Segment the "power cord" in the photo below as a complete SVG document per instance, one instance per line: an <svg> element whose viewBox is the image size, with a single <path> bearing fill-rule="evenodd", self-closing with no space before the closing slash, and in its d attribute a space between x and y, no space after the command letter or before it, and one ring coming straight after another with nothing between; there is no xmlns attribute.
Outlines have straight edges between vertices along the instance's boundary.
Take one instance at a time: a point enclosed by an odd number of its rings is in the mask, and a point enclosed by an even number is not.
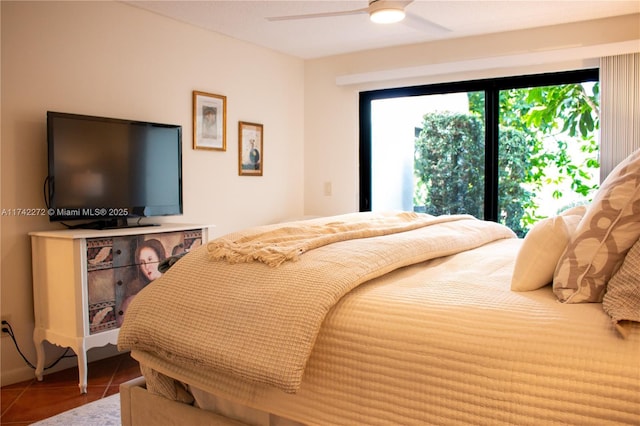
<svg viewBox="0 0 640 426"><path fill-rule="evenodd" d="M11 326L6 320L2 320L2 332L8 334L11 338L18 352L28 366L33 369L37 369L25 356L20 349ZM66 355L71 348L67 347L62 355L56 359L53 363L48 366L44 367L44 371L45 370L52 368L64 358L72 358L77 356L75 354L71 355Z"/></svg>

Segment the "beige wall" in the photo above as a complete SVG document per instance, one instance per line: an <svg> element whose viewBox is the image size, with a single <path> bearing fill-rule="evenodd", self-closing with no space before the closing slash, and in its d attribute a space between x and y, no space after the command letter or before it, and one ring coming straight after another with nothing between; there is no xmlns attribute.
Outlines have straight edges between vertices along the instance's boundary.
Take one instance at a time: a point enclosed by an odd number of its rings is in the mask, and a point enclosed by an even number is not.
<svg viewBox="0 0 640 426"><path fill-rule="evenodd" d="M49 110L181 124L183 129L184 216L168 218L164 221L216 224L216 235L255 224L268 223L303 214L303 92L304 64L301 60L218 35L117 2L2 2L2 53L1 208L44 207L42 186L47 172L46 115ZM9 314L19 342L27 357L35 363L35 352L32 341L33 317L29 231L62 228L60 224L50 224L46 217L1 217L1 311ZM192 94L193 89L227 96L227 152L212 152L192 149ZM238 120L264 123L264 177L238 176ZM32 377L32 373L20 359L9 338L1 338L2 383ZM61 350L48 347L48 360L52 361ZM74 365L73 359L62 364Z"/></svg>
<svg viewBox="0 0 640 426"><path fill-rule="evenodd" d="M459 81L597 67L601 56L605 56L640 51L640 14L622 17L497 34L368 51L307 61L305 67L305 213L310 214L336 214L358 210L358 100L360 91L454 81ZM325 182L332 182L332 197L324 196Z"/></svg>

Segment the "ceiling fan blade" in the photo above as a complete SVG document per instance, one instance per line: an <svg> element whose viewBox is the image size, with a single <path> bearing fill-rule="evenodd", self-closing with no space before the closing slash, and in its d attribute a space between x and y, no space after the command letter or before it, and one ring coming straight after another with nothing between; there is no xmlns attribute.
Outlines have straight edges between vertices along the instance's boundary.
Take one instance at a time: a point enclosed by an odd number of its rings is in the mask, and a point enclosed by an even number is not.
<svg viewBox="0 0 640 426"><path fill-rule="evenodd" d="M364 8L360 9L344 11L330 12L299 15L294 15L274 17L267 17L266 19L269 21L277 21L292 20L307 19L320 18L340 16L352 15L366 13L368 12L368 8Z"/></svg>
<svg viewBox="0 0 640 426"><path fill-rule="evenodd" d="M432 21L426 19L422 17L411 13L407 13L405 19L403 23L417 30L428 32L447 33L453 31L446 27L440 25Z"/></svg>

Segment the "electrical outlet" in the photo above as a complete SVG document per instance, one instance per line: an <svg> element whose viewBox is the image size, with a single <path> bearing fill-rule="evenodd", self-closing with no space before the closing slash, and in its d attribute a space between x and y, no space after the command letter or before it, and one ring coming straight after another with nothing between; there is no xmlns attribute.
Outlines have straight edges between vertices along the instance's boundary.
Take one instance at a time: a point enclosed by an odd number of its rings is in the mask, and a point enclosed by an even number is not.
<svg viewBox="0 0 640 426"><path fill-rule="evenodd" d="M324 195L327 196L331 196L332 194L332 183L329 181L325 182L324 183Z"/></svg>
<svg viewBox="0 0 640 426"><path fill-rule="evenodd" d="M4 324L5 320L8 323L12 322L11 321L11 315L9 314L3 314L1 315L2 325L2 337L8 337L9 335L8 333L4 332L4 330L6 327Z"/></svg>

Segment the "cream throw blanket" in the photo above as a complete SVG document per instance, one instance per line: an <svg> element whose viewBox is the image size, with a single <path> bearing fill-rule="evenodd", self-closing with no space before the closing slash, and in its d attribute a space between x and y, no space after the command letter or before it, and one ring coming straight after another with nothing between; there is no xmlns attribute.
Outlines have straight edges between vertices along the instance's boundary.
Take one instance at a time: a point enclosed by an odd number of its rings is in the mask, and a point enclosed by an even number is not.
<svg viewBox="0 0 640 426"><path fill-rule="evenodd" d="M207 246L211 260L225 260L231 263L237 263L257 261L276 267L289 260L297 261L303 253L332 243L354 239L373 237L408 231L437 223L459 220L463 217L470 218L472 216L444 216L436 217L429 215L421 215L411 212L369 214L363 217L355 216L343 216L341 220L320 224L304 222L297 222L291 225L267 230L235 239L223 238L210 242Z"/></svg>
<svg viewBox="0 0 640 426"><path fill-rule="evenodd" d="M245 380L271 385L289 393L295 393L299 388L306 364L325 316L340 298L358 285L404 266L478 247L499 239L516 237L512 231L499 224L477 220L470 216L386 215L361 213L298 223L294 226L259 228L236 234L195 250L178 262L163 276L141 291L129 306L124 323L120 330L118 345L120 350L137 350L151 352L175 365L236 375ZM278 239L277 250L260 242L263 237ZM272 252L278 253L274 268L261 263L263 258L272 264ZM217 257L243 263L210 260L211 252ZM325 236L321 228L326 227L335 231ZM216 251L224 246L226 251Z"/></svg>

